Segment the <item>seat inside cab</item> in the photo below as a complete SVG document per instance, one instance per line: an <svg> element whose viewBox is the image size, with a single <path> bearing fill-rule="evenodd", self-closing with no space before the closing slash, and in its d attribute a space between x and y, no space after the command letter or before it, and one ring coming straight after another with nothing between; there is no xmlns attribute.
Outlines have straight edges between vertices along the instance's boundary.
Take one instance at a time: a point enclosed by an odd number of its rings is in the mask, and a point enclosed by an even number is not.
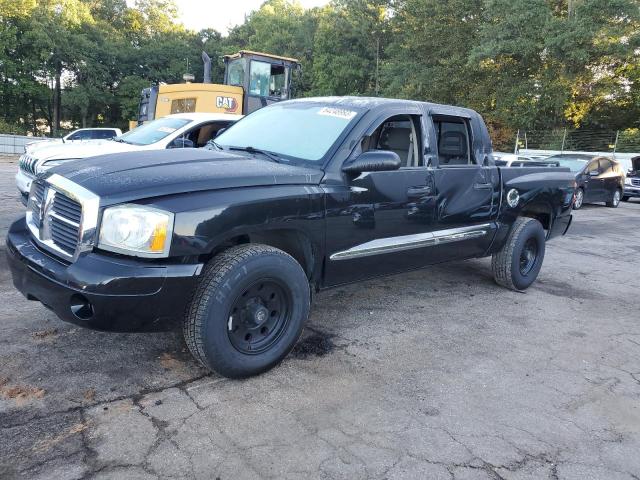
<svg viewBox="0 0 640 480"><path fill-rule="evenodd" d="M400 159L402 167L419 166L418 144L413 140L420 137L416 132L416 127L411 116L405 115L397 115L386 120L369 136L364 137L361 143L361 148L362 152L376 150L392 151L398 155Z"/></svg>

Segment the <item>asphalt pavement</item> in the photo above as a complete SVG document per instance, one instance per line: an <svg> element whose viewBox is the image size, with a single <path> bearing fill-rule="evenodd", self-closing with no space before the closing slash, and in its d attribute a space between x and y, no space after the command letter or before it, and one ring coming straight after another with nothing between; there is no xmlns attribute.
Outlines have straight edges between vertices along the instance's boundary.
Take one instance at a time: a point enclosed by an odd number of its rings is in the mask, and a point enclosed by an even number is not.
<svg viewBox="0 0 640 480"><path fill-rule="evenodd" d="M40 304L26 300L13 288L5 260L4 241L9 223L24 211L14 186L16 159L0 159L0 479L304 479L640 479L640 202L622 204L618 209L590 205L577 212L569 235L550 242L539 279L525 294L506 290L493 283L489 259L458 262L330 290L316 295L308 328L295 350L279 367L258 377L237 382L206 373L190 356L179 333L119 334L90 331L61 322Z"/></svg>

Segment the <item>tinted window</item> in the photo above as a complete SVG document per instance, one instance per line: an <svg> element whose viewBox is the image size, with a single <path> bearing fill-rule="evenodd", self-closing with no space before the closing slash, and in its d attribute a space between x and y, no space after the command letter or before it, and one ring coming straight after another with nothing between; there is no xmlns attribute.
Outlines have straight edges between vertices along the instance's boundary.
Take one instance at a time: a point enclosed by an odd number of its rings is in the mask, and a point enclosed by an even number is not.
<svg viewBox="0 0 640 480"><path fill-rule="evenodd" d="M171 118L165 117L144 124L126 133L118 138L122 141L136 145L148 145L159 141L166 137L190 122L190 120L181 118Z"/></svg>
<svg viewBox="0 0 640 480"><path fill-rule="evenodd" d="M354 109L312 104L299 103L286 105L273 105L254 112L221 134L215 141L223 147L252 147L272 152L289 159L317 162L325 156L331 147L357 116L358 112Z"/></svg>
<svg viewBox="0 0 640 480"><path fill-rule="evenodd" d="M115 137L115 131L111 130L94 130L92 133L92 138L95 139L109 139Z"/></svg>
<svg viewBox="0 0 640 480"><path fill-rule="evenodd" d="M604 159L600 159L599 161L600 165L600 172L605 173L609 172L611 169L612 164L611 163L610 161Z"/></svg>

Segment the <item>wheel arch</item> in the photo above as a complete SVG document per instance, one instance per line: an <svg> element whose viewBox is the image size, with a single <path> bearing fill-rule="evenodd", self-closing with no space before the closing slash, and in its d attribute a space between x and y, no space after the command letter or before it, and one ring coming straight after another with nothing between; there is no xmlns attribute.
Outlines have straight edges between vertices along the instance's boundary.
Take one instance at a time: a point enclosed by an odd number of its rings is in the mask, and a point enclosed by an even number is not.
<svg viewBox="0 0 640 480"><path fill-rule="evenodd" d="M227 249L237 245L254 243L268 245L279 249L291 255L302 267L306 274L308 279L314 283L318 283L321 270L321 255L319 245L313 242L309 234L300 229L282 226L275 226L270 228L254 229L249 229L242 231L235 231L219 239L211 245L207 254L201 256L201 260L205 262Z"/></svg>

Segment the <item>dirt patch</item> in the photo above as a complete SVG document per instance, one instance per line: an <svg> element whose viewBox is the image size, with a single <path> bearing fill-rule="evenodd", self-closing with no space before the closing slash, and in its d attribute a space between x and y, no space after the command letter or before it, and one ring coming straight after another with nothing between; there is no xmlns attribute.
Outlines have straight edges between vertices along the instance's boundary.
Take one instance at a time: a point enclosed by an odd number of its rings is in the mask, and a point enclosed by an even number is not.
<svg viewBox="0 0 640 480"><path fill-rule="evenodd" d="M21 385L8 386L6 381L0 388L0 397L8 400L11 399L15 400L17 406L22 406L34 399L42 399L46 392L44 389L36 387Z"/></svg>
<svg viewBox="0 0 640 480"><path fill-rule="evenodd" d="M83 397L85 401L89 402L93 402L95 400L96 394L96 390L93 388L89 388L83 393Z"/></svg>
<svg viewBox="0 0 640 480"><path fill-rule="evenodd" d="M36 340L43 340L52 339L56 337L58 333L58 329L56 328L52 328L44 330L35 332L34 332L30 335Z"/></svg>
<svg viewBox="0 0 640 480"><path fill-rule="evenodd" d="M83 423L79 423L73 425L67 430L58 435L49 438L38 442L33 446L33 451L41 454L49 450L62 442L73 435L78 434L82 432L89 427Z"/></svg>
<svg viewBox="0 0 640 480"><path fill-rule="evenodd" d="M310 335L297 343L291 353L291 356L298 359L306 359L312 356L323 356L331 352L336 347L331 339L335 336L325 332L315 331Z"/></svg>

